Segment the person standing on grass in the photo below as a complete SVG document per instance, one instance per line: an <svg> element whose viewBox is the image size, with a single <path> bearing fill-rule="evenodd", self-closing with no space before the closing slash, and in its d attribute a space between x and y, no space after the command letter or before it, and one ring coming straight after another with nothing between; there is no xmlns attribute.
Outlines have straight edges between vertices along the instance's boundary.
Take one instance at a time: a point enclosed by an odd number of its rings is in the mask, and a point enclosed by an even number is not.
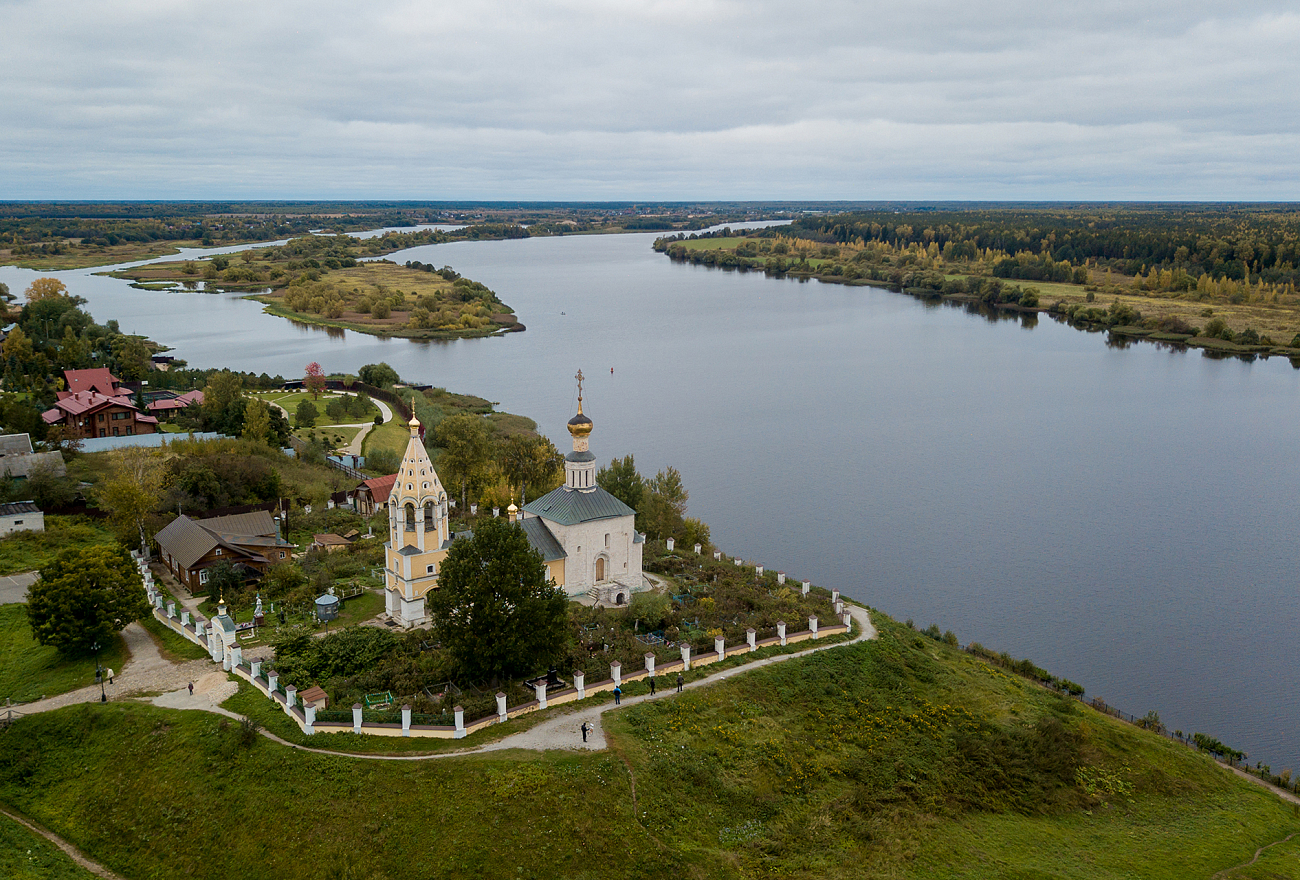
<svg viewBox="0 0 1300 880"><path fill-rule="evenodd" d="M677 692L680 693L683 691L683 686L684 680L682 674L679 672L677 675Z"/></svg>
<svg viewBox="0 0 1300 880"><path fill-rule="evenodd" d="M620 686L616 686L613 690L616 705L621 705L621 701L622 691Z"/></svg>
<svg viewBox="0 0 1300 880"><path fill-rule="evenodd" d="M649 692L651 696L655 696L656 688L655 680L654 676L649 676Z"/></svg>

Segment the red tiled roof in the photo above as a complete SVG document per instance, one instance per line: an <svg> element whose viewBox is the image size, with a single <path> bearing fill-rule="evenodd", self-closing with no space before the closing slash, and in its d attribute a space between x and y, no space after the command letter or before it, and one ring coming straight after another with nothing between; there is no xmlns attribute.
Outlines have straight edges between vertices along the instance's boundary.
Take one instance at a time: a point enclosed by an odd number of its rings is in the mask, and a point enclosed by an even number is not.
<svg viewBox="0 0 1300 880"><path fill-rule="evenodd" d="M117 393L120 380L113 376L108 368L94 368L79 370L65 370L64 374L68 390L73 393L88 391L95 391L105 395L112 396Z"/></svg>
<svg viewBox="0 0 1300 880"><path fill-rule="evenodd" d="M374 504L381 504L386 502L398 476L398 474L391 475L372 479L362 482L370 490Z"/></svg>
<svg viewBox="0 0 1300 880"><path fill-rule="evenodd" d="M132 400L129 396L107 396L94 391L82 391L80 392L62 392L53 408L42 413L43 420L48 424L53 424L67 416L80 416L111 405L117 405L135 411L135 422L156 425L159 421L154 417L140 413Z"/></svg>

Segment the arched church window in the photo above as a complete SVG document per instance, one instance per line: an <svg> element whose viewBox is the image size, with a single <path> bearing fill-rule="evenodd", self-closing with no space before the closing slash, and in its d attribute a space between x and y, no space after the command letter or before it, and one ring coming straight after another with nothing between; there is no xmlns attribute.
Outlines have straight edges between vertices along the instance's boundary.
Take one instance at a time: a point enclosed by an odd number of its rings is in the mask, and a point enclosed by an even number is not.
<svg viewBox="0 0 1300 880"><path fill-rule="evenodd" d="M413 503L407 502L405 505L405 531L415 531L415 509Z"/></svg>
<svg viewBox="0 0 1300 880"><path fill-rule="evenodd" d="M426 501L424 505L425 530L430 531L434 529L436 525L436 519L434 509L433 501Z"/></svg>

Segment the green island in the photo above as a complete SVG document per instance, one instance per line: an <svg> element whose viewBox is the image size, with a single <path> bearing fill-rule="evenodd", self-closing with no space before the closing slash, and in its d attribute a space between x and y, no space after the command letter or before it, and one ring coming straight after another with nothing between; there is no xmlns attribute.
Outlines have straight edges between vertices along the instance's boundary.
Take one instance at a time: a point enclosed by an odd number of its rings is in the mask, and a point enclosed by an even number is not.
<svg viewBox="0 0 1300 880"><path fill-rule="evenodd" d="M773 277L814 278L827 283L881 286L919 296L965 303L991 314L1045 315L1085 330L1105 330L1116 345L1139 339L1201 348L1223 356L1284 356L1300 362L1300 212L1289 206L1257 205L935 206L902 205L873 210L803 216L789 225L742 235L727 229L714 233L678 233L660 238L653 247L673 260L730 269L762 271Z"/></svg>

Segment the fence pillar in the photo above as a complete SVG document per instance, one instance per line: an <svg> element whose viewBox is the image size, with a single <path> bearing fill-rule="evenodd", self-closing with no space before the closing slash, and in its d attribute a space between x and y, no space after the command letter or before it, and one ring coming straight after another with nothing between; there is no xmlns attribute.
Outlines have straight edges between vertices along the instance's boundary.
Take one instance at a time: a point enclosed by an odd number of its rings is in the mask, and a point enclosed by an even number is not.
<svg viewBox="0 0 1300 880"><path fill-rule="evenodd" d="M195 623L195 627L196 635L201 638L205 636L206 625L204 621L196 620Z"/></svg>
<svg viewBox="0 0 1300 880"><path fill-rule="evenodd" d="M236 667L242 664L242 647L235 643L230 650L230 659L232 668Z"/></svg>
<svg viewBox="0 0 1300 880"><path fill-rule="evenodd" d="M777 579L778 585L784 585L786 581L786 576L784 572L778 572Z"/></svg>
<svg viewBox="0 0 1300 880"><path fill-rule="evenodd" d="M838 602L840 598L840 592L838 588L832 590L832 595L831 597L832 603Z"/></svg>
<svg viewBox="0 0 1300 880"><path fill-rule="evenodd" d="M296 703L297 691L296 686L290 685L285 688L286 703L285 703L288 708L294 707Z"/></svg>
<svg viewBox="0 0 1300 880"><path fill-rule="evenodd" d="M681 644L680 647L681 656L683 664L683 671L689 671L691 662L691 648L689 644Z"/></svg>
<svg viewBox="0 0 1300 880"><path fill-rule="evenodd" d="M742 564L742 560L740 557L736 557L733 559L735 567L740 567Z"/></svg>
<svg viewBox="0 0 1300 880"><path fill-rule="evenodd" d="M776 625L779 641L782 646L786 646L787 642L786 631L786 623L783 621L778 621Z"/></svg>
<svg viewBox="0 0 1300 880"><path fill-rule="evenodd" d="M585 699L585 672L576 670L573 674L574 685L577 691L579 700Z"/></svg>
<svg viewBox="0 0 1300 880"><path fill-rule="evenodd" d="M755 568L755 572L756 576L760 577L764 574L765 568L763 565L757 565Z"/></svg>
<svg viewBox="0 0 1300 880"><path fill-rule="evenodd" d="M188 611L182 611L181 616L181 620L182 626L189 626L191 623L191 613Z"/></svg>
<svg viewBox="0 0 1300 880"><path fill-rule="evenodd" d="M464 738L467 734L464 725L464 711L462 706L455 706L453 710L455 718L455 733L454 738Z"/></svg>
<svg viewBox="0 0 1300 880"><path fill-rule="evenodd" d="M168 602L166 605L166 611L168 619L174 619L176 615L176 607L175 602Z"/></svg>
<svg viewBox="0 0 1300 880"><path fill-rule="evenodd" d="M814 639L819 638L818 631L818 619L814 616L808 617L809 629Z"/></svg>
<svg viewBox="0 0 1300 880"><path fill-rule="evenodd" d="M255 660L250 662L251 677L255 679L261 677L261 669L263 661L259 660Z"/></svg>
<svg viewBox="0 0 1300 880"><path fill-rule="evenodd" d="M715 551L713 555L715 561L720 561L722 557L721 551Z"/></svg>
<svg viewBox="0 0 1300 880"><path fill-rule="evenodd" d="M536 697L539 704L539 708L543 709L547 708L547 683L544 681L534 685Z"/></svg>
<svg viewBox="0 0 1300 880"><path fill-rule="evenodd" d="M667 551L672 552L675 546L675 542L674 538L670 537L666 539L666 547Z"/></svg>
<svg viewBox="0 0 1300 880"><path fill-rule="evenodd" d="M852 625L852 617L849 611L844 611L842 616L842 620L845 626L851 631Z"/></svg>
<svg viewBox="0 0 1300 880"><path fill-rule="evenodd" d="M757 651L756 640L756 630L750 627L746 632L746 639L751 651Z"/></svg>
<svg viewBox="0 0 1300 880"><path fill-rule="evenodd" d="M363 715L362 705L359 703L354 703L352 707L353 719L353 732L359 735L362 731Z"/></svg>
<svg viewBox="0 0 1300 880"><path fill-rule="evenodd" d="M656 658L653 652L647 652L645 655L645 665L648 675L653 676L655 671L655 666Z"/></svg>
<svg viewBox="0 0 1300 880"><path fill-rule="evenodd" d="M507 707L506 705L507 695L499 691L496 695L498 722L503 724L507 719Z"/></svg>
<svg viewBox="0 0 1300 880"><path fill-rule="evenodd" d="M156 608L161 611L165 609L165 602L164 597L160 594L158 594L155 599L154 603Z"/></svg>
<svg viewBox="0 0 1300 880"><path fill-rule="evenodd" d="M305 725L305 733L308 735L314 735L314 726L317 710L314 705L304 705Z"/></svg>
<svg viewBox="0 0 1300 880"><path fill-rule="evenodd" d="M694 546L694 551L696 555L700 554L702 550L702 545L697 542Z"/></svg>
<svg viewBox="0 0 1300 880"><path fill-rule="evenodd" d="M273 670L267 673L268 687L269 693L274 694L278 689L278 672Z"/></svg>
<svg viewBox="0 0 1300 880"><path fill-rule="evenodd" d="M406 737L410 737L411 718L412 710L410 705L404 705L401 707L402 729L402 736Z"/></svg>
<svg viewBox="0 0 1300 880"><path fill-rule="evenodd" d="M803 580L801 586L801 592L802 596L807 597L809 593L811 584L809 580Z"/></svg>
<svg viewBox="0 0 1300 880"><path fill-rule="evenodd" d="M714 642L714 646L718 661L725 659L725 640L723 636L720 635L715 637Z"/></svg>
<svg viewBox="0 0 1300 880"><path fill-rule="evenodd" d="M621 687L621 663L618 661L613 661L610 665L611 673L611 677L616 687Z"/></svg>

